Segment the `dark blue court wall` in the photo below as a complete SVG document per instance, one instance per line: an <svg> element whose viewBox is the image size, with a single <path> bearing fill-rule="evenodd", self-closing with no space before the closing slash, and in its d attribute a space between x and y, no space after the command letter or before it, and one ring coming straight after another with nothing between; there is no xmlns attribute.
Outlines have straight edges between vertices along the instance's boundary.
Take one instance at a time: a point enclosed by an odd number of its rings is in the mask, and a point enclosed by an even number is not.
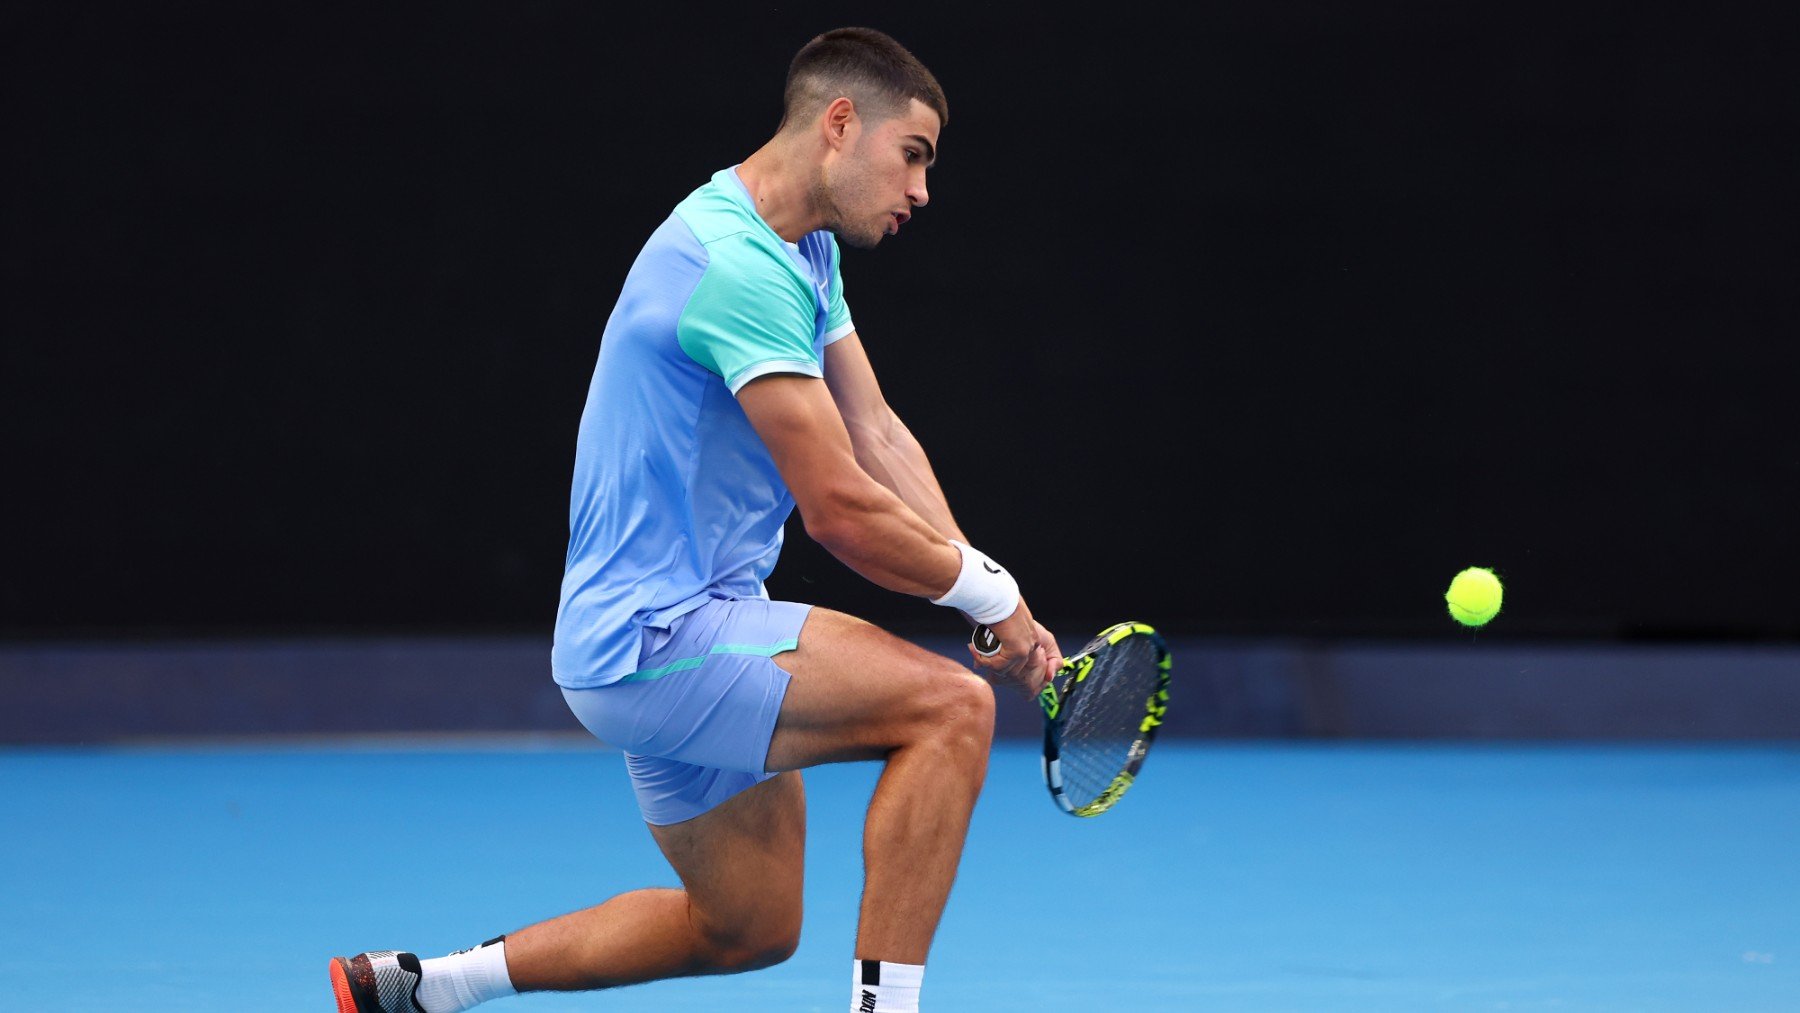
<svg viewBox="0 0 1800 1013"><path fill-rule="evenodd" d="M786 61L813 33L848 22L888 29L938 73L951 105L928 204L898 239L844 256L848 300L890 400L925 445L969 537L1014 568L1038 613L1076 631L1133 616L1192 637L1365 638L1447 646L1471 640L1442 613L1443 586L1464 565L1494 566L1508 583L1508 607L1478 642L1761 642L1800 640L1793 578L1800 555L1794 199L1800 103L1773 9L1592 3L1529 11L1478 5L1236 3L1163 10L1089 8L1069 19L1023 4L959 5L953 13L809 4L685 11L579 3L339 5L9 3L0 35L9 111L3 242L6 558L0 569L0 635L10 640L492 633L547 639L561 573L575 432L603 324L638 245L686 192L757 147L775 128ZM932 635L954 633L939 609L871 587L806 540L797 523L770 589Z"/></svg>

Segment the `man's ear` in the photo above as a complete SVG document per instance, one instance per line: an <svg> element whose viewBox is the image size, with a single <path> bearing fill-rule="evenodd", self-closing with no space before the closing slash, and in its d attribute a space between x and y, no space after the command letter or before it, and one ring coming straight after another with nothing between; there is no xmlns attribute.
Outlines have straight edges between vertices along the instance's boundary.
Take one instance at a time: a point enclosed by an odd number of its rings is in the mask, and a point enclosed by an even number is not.
<svg viewBox="0 0 1800 1013"><path fill-rule="evenodd" d="M828 105L821 118L821 126L826 144L834 149L842 148L852 136L861 123L853 100L846 96L839 96Z"/></svg>

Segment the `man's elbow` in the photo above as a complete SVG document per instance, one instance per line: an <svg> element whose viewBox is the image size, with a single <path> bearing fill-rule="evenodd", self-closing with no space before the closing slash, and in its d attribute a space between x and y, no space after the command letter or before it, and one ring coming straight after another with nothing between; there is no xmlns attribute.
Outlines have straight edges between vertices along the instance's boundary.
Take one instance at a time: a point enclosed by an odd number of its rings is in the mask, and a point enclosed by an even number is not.
<svg viewBox="0 0 1800 1013"><path fill-rule="evenodd" d="M835 555L842 557L847 553L855 556L868 539L871 528L869 519L878 508L868 490L846 485L822 491L800 505L804 530L811 539Z"/></svg>

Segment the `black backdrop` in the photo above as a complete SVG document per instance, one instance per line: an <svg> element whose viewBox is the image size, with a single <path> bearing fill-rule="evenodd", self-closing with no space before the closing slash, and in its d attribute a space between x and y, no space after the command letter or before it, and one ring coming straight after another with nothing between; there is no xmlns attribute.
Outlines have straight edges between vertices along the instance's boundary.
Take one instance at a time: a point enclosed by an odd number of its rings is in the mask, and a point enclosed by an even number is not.
<svg viewBox="0 0 1800 1013"><path fill-rule="evenodd" d="M1147 18L1133 5L1059 20L1034 5L964 4L954 14L825 4L623 11L592 3L366 5L167 3L5 5L4 383L6 554L0 573L0 631L11 637L388 630L549 632L561 568L573 439L601 328L637 246L690 188L760 145L775 125L785 61L817 30L857 22L892 31L939 74L951 102L930 204L895 242L845 256L848 298L891 400L926 445L970 537L1016 570L1039 614L1076 629L1132 615L1184 634L1467 637L1441 613L1441 589L1464 564L1494 565L1509 583L1509 610L1481 637L1796 638L1800 562L1795 203L1800 106L1782 26L1768 17L1622 3L1561 5L1540 16L1507 5L1234 3ZM793 528L771 588L908 628L946 628L938 609L864 584Z"/></svg>

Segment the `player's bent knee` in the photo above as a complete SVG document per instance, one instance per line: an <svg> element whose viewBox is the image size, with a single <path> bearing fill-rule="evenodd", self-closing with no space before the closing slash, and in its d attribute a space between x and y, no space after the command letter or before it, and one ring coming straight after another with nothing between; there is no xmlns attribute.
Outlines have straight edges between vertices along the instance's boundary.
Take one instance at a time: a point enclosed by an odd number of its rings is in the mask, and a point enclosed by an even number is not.
<svg viewBox="0 0 1800 1013"><path fill-rule="evenodd" d="M783 962L795 952L800 937L801 911L797 897L790 903L784 898L768 896L751 905L737 904L725 911L703 915L696 911L690 915L699 934L700 945L695 954L697 965L692 973L727 974L761 969Z"/></svg>
<svg viewBox="0 0 1800 1013"><path fill-rule="evenodd" d="M745 970L767 968L784 962L794 955L797 950L799 942L799 935L797 931L790 935L775 937L765 941L763 946L751 952L746 962Z"/></svg>
<svg viewBox="0 0 1800 1013"><path fill-rule="evenodd" d="M715 941L707 970L713 973L738 973L764 969L784 962L796 952L799 941L799 932L797 928L789 932L780 932Z"/></svg>
<svg viewBox="0 0 1800 1013"><path fill-rule="evenodd" d="M960 669L941 682L935 695L930 725L934 737L951 744L984 752L991 746L995 716L995 701L992 687L977 676Z"/></svg>
<svg viewBox="0 0 1800 1013"><path fill-rule="evenodd" d="M992 686L984 680L972 674L965 673L960 680L963 698L960 702L963 718L969 724L969 730L978 736L984 745L990 744L993 736L996 711L995 695Z"/></svg>

